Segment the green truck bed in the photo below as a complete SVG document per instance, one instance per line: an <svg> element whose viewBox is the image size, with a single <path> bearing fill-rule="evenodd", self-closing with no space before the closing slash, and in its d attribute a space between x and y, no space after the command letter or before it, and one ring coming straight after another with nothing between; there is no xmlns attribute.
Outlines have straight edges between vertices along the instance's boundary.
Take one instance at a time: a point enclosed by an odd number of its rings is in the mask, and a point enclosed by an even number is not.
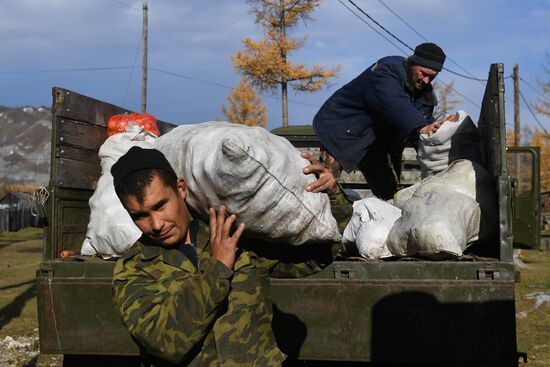
<svg viewBox="0 0 550 367"><path fill-rule="evenodd" d="M303 279L272 279L274 307L273 328L280 346L293 360L367 362L373 365L517 366L511 220L511 181L506 172L503 65L492 64L478 124L486 166L492 174L499 201L499 233L493 242L476 245L471 254L457 261L436 262L410 259L405 261L337 261L319 273ZM114 262L82 257L59 258L62 250L79 250L85 235L89 214L88 202L101 172L97 152L106 137L106 121L112 115L126 110L61 88L53 88L51 180L49 186L50 196L45 209L47 222L43 261L37 273L39 325L41 353L64 353L66 364L82 365L84 357L93 360L94 356L136 356L140 351L123 325L111 303L111 281ZM137 363L134 358L109 358L100 361L116 361L117 365ZM287 137L299 147L308 136L295 133ZM159 122L161 132L168 132L175 125Z"/></svg>

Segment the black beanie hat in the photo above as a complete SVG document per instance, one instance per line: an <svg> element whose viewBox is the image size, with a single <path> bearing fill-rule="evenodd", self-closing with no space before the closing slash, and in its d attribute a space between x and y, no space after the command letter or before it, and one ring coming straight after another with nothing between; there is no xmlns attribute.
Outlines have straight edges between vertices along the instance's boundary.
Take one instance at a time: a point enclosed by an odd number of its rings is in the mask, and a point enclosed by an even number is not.
<svg viewBox="0 0 550 367"><path fill-rule="evenodd" d="M116 163L111 168L111 173L113 177L114 187L117 188L123 180L125 178L132 173L138 171L146 169L160 169L172 174L176 180L178 178L175 172L163 153L155 149L144 149L140 147L134 146L127 153L120 157Z"/></svg>
<svg viewBox="0 0 550 367"><path fill-rule="evenodd" d="M439 72L442 69L446 56L442 49L434 43L422 43L416 47L413 55L408 58L415 64L429 68Z"/></svg>

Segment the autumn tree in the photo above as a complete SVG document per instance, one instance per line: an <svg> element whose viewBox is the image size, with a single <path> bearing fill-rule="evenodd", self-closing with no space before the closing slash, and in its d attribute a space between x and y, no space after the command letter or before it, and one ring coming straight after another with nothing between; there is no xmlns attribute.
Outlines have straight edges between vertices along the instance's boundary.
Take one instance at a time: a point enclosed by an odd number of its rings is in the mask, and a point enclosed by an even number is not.
<svg viewBox="0 0 550 367"><path fill-rule="evenodd" d="M539 113L550 117L550 81L542 82L544 81L539 81L539 84L546 98L539 98L535 104L535 108L538 114ZM550 74L550 53L546 52L546 60L547 66L544 68L547 74Z"/></svg>
<svg viewBox="0 0 550 367"><path fill-rule="evenodd" d="M444 117L450 113L454 113L456 106L464 101L458 98L456 93L454 89L454 80L447 84L444 84L435 80L433 86L435 91L438 99L438 105L436 108L436 115L441 113Z"/></svg>
<svg viewBox="0 0 550 367"><path fill-rule="evenodd" d="M227 98L229 102L229 109L224 104L222 107L222 111L228 121L235 123L243 124L249 126L260 126L265 127L267 122L266 113L267 115L267 110L260 97L257 96L255 89L247 79L243 77L235 88L232 89L230 94Z"/></svg>
<svg viewBox="0 0 550 367"><path fill-rule="evenodd" d="M315 65L308 69L302 64L293 64L289 59L290 54L303 46L306 38L289 38L287 33L301 22L311 21L310 13L320 4L320 0L248 0L252 7L251 11L256 17L256 23L263 27L265 34L261 41L255 41L249 38L243 40L244 48L236 53L232 58L233 64L237 71L250 78L253 84L261 90L276 93L280 87L282 102L282 119L283 126L288 126L288 100L287 96L289 86L296 91L313 92L319 90L328 84L329 78L336 76L339 66L328 69Z"/></svg>
<svg viewBox="0 0 550 367"><path fill-rule="evenodd" d="M530 142L529 146L536 146L540 147L540 192L550 191L550 134L544 132L537 129L535 129Z"/></svg>

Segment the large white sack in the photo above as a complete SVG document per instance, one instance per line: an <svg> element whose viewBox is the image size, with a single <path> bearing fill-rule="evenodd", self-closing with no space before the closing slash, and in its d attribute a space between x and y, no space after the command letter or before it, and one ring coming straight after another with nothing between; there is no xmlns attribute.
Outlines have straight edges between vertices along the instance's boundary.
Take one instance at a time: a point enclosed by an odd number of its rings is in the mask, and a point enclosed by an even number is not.
<svg viewBox="0 0 550 367"><path fill-rule="evenodd" d="M432 175L445 169L454 161L458 159L467 159L481 164L481 152L479 146L480 135L477 128L467 113L460 109L456 114L456 122L448 121L444 122L436 132L431 136L424 134L420 134L418 146L417 158L421 166L421 174L422 178Z"/></svg>
<svg viewBox="0 0 550 367"><path fill-rule="evenodd" d="M209 207L217 208L222 204L242 222L246 224L245 231L251 236L275 242L285 242L296 245L311 241L337 241L341 240L336 221L331 213L329 199L326 194L305 192L305 186L315 180L315 175L304 175L302 171L310 162L300 157L300 152L285 139L272 134L260 127L251 127L223 122L209 122L200 124L180 126L157 139L154 146L163 152L179 176L185 179L188 188L187 205L204 219L208 218Z"/></svg>
<svg viewBox="0 0 550 367"><path fill-rule="evenodd" d="M343 235L342 243L347 244L355 243L361 256L371 260L384 258L393 256L386 246L387 237L394 223L401 215L401 210L386 202L377 198L367 198L353 202L353 215L345 229Z"/></svg>
<svg viewBox="0 0 550 367"><path fill-rule="evenodd" d="M436 259L442 259L461 256L466 248L473 242L478 240L483 241L491 237L495 232L498 218L496 200L492 180L489 173L479 164L466 160L456 160L447 169L435 175L408 189L406 193L397 196L396 205L402 205L402 217L396 221L389 234L387 242L388 249L396 256L420 256ZM412 193L408 200L401 200L404 196L408 196Z"/></svg>
<svg viewBox="0 0 550 367"><path fill-rule="evenodd" d="M85 239L82 245L81 255L98 255L106 259L120 256L140 238L142 233L136 226L118 198L114 189L113 178L110 171L113 164L133 146L138 146L142 148L153 148L154 136L149 133L135 131L116 134L108 138L100 148L98 154L101 160L102 173L93 195L89 200L90 212L90 218Z"/></svg>

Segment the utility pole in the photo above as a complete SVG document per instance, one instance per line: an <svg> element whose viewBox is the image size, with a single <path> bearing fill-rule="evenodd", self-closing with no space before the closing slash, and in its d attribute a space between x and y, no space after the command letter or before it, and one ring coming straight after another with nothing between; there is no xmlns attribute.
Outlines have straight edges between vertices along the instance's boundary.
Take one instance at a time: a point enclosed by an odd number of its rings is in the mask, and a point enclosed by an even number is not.
<svg viewBox="0 0 550 367"><path fill-rule="evenodd" d="M141 92L141 113L146 112L147 88L147 64L148 42L148 8L147 1L145 0L143 6L143 26L142 31L143 39L142 62L142 69Z"/></svg>
<svg viewBox="0 0 550 367"><path fill-rule="evenodd" d="M520 104L519 99L520 95L519 88L519 69L518 64L515 64L513 68L514 92L514 146L519 147L520 145Z"/></svg>

